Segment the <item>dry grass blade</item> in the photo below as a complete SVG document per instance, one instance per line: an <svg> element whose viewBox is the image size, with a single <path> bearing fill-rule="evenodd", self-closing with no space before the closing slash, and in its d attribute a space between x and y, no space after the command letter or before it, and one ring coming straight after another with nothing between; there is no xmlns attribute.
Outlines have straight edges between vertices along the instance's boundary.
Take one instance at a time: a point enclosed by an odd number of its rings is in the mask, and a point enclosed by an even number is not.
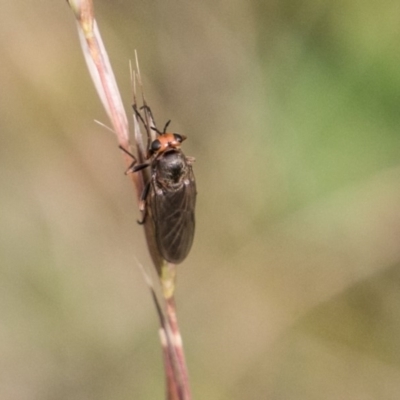
<svg viewBox="0 0 400 400"><path fill-rule="evenodd" d="M74 12L77 22L77 27L84 56L88 66L89 71L100 98L109 117L117 137L120 146L129 150L129 132L128 121L108 56L101 37L94 15L93 4L91 0L69 0L68 2ZM142 174L131 174L131 178L135 185L137 194L139 198L144 186ZM129 166L131 162L129 155L124 155L126 165Z"/></svg>
<svg viewBox="0 0 400 400"><path fill-rule="evenodd" d="M163 349L165 371L167 383L167 400L190 400L191 396L189 388L188 375L182 346L182 342L177 322L174 295L175 288L176 266L165 262L159 252L155 240L154 225L151 218L147 218L144 225L148 248L160 279L162 294L165 304L164 309L155 291L152 282L146 272L144 274L155 304L161 325L160 338ZM70 0L68 1L76 16L81 44L88 67L98 93L112 124L120 146L125 150L124 155L127 166L131 165L128 122L113 72L94 17L92 0ZM146 153L140 126L141 121L146 132L147 146L155 137L155 122L150 110L145 101L138 62L136 57L136 72L131 69L131 76L133 91L133 110L134 134L137 152L137 159L142 163L146 158ZM135 185L138 198L139 200L146 184L150 178L150 172L146 168L130 175ZM140 88L143 106L138 107L136 91L138 85ZM143 116L139 113L143 109Z"/></svg>

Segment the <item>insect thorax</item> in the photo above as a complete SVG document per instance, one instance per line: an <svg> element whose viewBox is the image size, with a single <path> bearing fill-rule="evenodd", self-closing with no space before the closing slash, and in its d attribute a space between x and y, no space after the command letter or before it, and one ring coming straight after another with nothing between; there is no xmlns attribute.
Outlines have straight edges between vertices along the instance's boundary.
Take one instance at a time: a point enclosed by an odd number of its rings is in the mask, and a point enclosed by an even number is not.
<svg viewBox="0 0 400 400"><path fill-rule="evenodd" d="M179 186L182 184L185 177L187 173L188 167L185 156L183 155L181 151L174 150L163 153L162 156L155 161L154 170L156 176L156 180L166 187L171 186Z"/></svg>

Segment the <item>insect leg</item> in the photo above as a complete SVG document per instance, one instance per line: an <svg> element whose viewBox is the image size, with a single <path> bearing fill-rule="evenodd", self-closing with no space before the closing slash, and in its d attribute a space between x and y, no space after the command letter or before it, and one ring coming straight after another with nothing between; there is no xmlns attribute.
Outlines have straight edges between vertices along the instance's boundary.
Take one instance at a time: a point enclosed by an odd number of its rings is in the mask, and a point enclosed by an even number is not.
<svg viewBox="0 0 400 400"><path fill-rule="evenodd" d="M139 209L142 213L142 219L137 221L138 224L143 225L145 222L147 214L146 199L149 193L151 180L146 185L142 192L140 199L139 205Z"/></svg>
<svg viewBox="0 0 400 400"><path fill-rule="evenodd" d="M147 125L144 120L142 116L139 111L138 112L137 105L135 104L133 104L132 107L136 115L141 121L145 128Z"/></svg>
<svg viewBox="0 0 400 400"><path fill-rule="evenodd" d="M141 109L145 110L145 114L147 112L149 115L151 119L155 126L155 120L151 110L149 106L145 105L144 105L139 109L143 110Z"/></svg>
<svg viewBox="0 0 400 400"><path fill-rule="evenodd" d="M137 162L137 158L130 152L120 145L119 148L127 154L133 159L133 161L129 167L125 172L125 174L126 174L133 169Z"/></svg>
<svg viewBox="0 0 400 400"><path fill-rule="evenodd" d="M145 168L149 166L150 165L150 161L147 161L141 164L137 165L136 166L137 161L136 157L131 153L127 150L121 146L119 146L120 149L133 158L133 162L125 172L126 176L128 173L135 172L136 172Z"/></svg>
<svg viewBox="0 0 400 400"><path fill-rule="evenodd" d="M195 157L188 156L187 155L186 160L189 165L192 165L195 161Z"/></svg>
<svg viewBox="0 0 400 400"><path fill-rule="evenodd" d="M145 120L142 116L138 109L136 104L133 104L133 109L138 118L140 119L146 131L148 141L147 148L149 148L151 143L154 138L152 137L151 130L154 130L154 126L156 125L155 120L151 111L150 107L146 105L146 104L141 107L140 106L140 110L144 110L145 118ZM155 130L158 132L156 128Z"/></svg>

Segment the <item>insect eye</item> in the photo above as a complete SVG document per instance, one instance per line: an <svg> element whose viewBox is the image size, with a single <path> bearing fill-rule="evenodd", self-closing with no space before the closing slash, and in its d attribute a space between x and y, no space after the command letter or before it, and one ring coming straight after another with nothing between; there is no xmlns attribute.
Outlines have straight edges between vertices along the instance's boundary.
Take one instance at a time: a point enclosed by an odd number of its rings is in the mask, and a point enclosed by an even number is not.
<svg viewBox="0 0 400 400"><path fill-rule="evenodd" d="M157 139L155 140L151 143L150 150L150 152L154 153L158 151L159 149L160 151L161 145L162 147L160 140Z"/></svg>
<svg viewBox="0 0 400 400"><path fill-rule="evenodd" d="M176 133L174 133L174 138L177 142L181 143L184 139L185 138L181 135Z"/></svg>

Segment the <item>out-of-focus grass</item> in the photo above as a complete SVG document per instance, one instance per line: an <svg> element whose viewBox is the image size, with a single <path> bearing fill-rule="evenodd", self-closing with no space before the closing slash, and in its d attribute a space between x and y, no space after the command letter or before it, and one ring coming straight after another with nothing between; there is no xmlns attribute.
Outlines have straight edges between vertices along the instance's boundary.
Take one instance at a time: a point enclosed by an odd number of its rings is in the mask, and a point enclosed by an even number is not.
<svg viewBox="0 0 400 400"><path fill-rule="evenodd" d="M399 301L400 220L399 111L400 73L397 47L399 6L397 2L250 2L238 1L210 2L95 2L98 20L128 111L131 99L128 64L137 48L147 96L160 126L170 117L172 130L186 134L185 153L194 156L198 188L197 229L194 249L179 271L178 306L195 399L336 399L340 398L397 399L399 391ZM0 398L5 399L162 399L164 389L155 311L134 257L149 263L134 197L114 137L92 122L94 118L107 121L82 60L73 18L65 2L43 1L31 8L16 2L5 3L0 17L0 85L2 93L0 100L0 220L3 238L0 242Z"/></svg>

